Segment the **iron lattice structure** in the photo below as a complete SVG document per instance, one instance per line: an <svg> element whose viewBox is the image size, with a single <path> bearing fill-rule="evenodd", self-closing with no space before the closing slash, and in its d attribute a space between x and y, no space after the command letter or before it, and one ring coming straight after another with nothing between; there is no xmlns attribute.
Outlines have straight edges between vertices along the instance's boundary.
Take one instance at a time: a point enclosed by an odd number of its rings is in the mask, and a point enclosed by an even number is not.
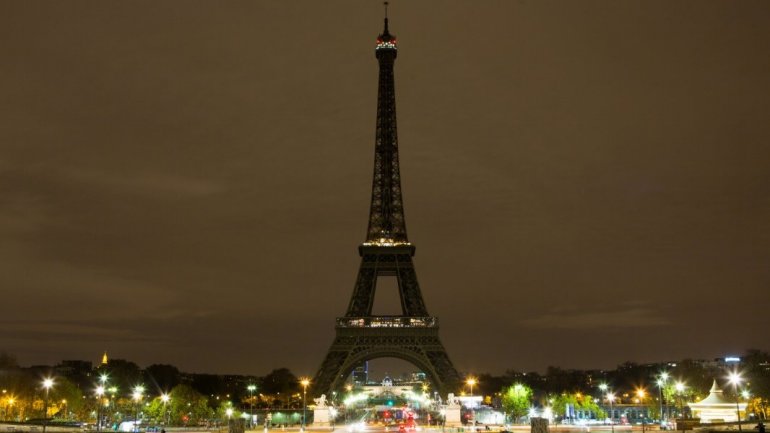
<svg viewBox="0 0 770 433"><path fill-rule="evenodd" d="M375 53L379 63L379 82L372 196L366 241L358 248L362 259L353 293L345 316L337 319L335 339L313 381L314 394L330 393L340 388L351 371L365 361L377 358L392 357L408 361L427 374L437 390L451 390L459 383L460 378L438 336L438 319L429 315L423 299L412 259L416 248L408 241L403 206L399 166L395 103L394 62L397 56L396 38L388 32L388 21L385 17L385 29L378 39ZM395 276L398 283L402 314L397 316L372 316L377 280L379 276Z"/></svg>

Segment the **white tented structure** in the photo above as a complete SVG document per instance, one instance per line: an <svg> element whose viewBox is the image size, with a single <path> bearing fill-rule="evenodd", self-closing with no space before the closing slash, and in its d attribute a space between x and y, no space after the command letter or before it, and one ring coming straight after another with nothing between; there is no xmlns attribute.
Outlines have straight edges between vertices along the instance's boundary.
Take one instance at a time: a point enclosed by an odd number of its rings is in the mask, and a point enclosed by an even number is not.
<svg viewBox="0 0 770 433"><path fill-rule="evenodd" d="M745 414L746 407L746 403L738 403L736 407L736 401L729 401L724 397L722 389L718 387L715 379L709 394L706 398L695 403L688 403L694 417L699 418L701 423L732 422L738 421L737 409ZM744 418L742 413L741 419Z"/></svg>

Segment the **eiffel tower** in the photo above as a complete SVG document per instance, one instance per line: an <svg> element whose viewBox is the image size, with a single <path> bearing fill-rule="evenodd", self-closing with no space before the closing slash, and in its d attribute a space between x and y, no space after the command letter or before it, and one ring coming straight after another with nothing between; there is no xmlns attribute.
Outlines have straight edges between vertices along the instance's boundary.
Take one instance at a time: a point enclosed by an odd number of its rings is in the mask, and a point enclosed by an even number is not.
<svg viewBox="0 0 770 433"><path fill-rule="evenodd" d="M324 360L313 381L313 392L318 395L339 389L354 368L371 359L389 357L402 359L414 365L427 375L437 390L450 391L459 383L460 378L438 336L438 318L429 315L423 299L412 260L416 247L408 241L402 199L397 140L394 75L394 62L397 56L396 38L388 32L388 20L386 14L383 33L377 38L375 53L379 63L379 81L376 130L374 171L370 212L366 241L358 247L362 258L353 293L345 316L336 319L336 336ZM402 314L390 316L372 316L377 280L379 276L395 276L398 284Z"/></svg>

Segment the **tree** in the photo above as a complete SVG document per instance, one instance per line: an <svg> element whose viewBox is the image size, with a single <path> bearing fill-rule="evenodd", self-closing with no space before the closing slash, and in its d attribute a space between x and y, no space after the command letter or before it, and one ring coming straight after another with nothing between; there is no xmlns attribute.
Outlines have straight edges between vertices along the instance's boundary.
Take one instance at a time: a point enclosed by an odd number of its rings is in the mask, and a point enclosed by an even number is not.
<svg viewBox="0 0 770 433"><path fill-rule="evenodd" d="M515 383L507 388L503 388L501 401L504 412L511 415L511 417L514 422L528 413L531 404L532 390L529 386L519 383Z"/></svg>
<svg viewBox="0 0 770 433"><path fill-rule="evenodd" d="M571 406L576 409L578 405L576 394L567 393L563 393L553 397L549 400L551 404L551 410L553 414L559 417L563 418L570 415L567 412L567 407Z"/></svg>
<svg viewBox="0 0 770 433"><path fill-rule="evenodd" d="M262 388L263 392L271 394L281 393L282 394L289 394L298 392L300 388L298 379L288 368L278 368L280 369L275 369L263 378L262 383Z"/></svg>
<svg viewBox="0 0 770 433"><path fill-rule="evenodd" d="M82 391L71 381L63 377L56 378L55 384L51 389L49 396L49 413L55 413L56 418L69 419L71 414L80 417L86 404Z"/></svg>
<svg viewBox="0 0 770 433"><path fill-rule="evenodd" d="M562 417L572 417L573 413L567 413L567 407L571 406L575 411L574 415L579 415L578 412L582 412L584 417L591 413L597 419L601 419L606 417L606 412L600 408L591 396L579 392L575 393L565 393L567 392L551 397L550 402L552 412L556 415Z"/></svg>
<svg viewBox="0 0 770 433"><path fill-rule="evenodd" d="M181 382L181 376L179 370L175 367L171 365L161 364L154 364L149 366L144 370L145 382L149 384L154 384L158 390L159 389L165 392L173 388Z"/></svg>
<svg viewBox="0 0 770 433"><path fill-rule="evenodd" d="M138 365L130 361L119 359L111 359L106 366L100 366L98 369L99 374L106 373L109 377L111 386L116 386L120 392L124 393L129 392L136 386L142 383L142 372Z"/></svg>
<svg viewBox="0 0 770 433"><path fill-rule="evenodd" d="M212 411L209 407L207 398L189 386L184 384L175 386L169 394L170 398L169 404L170 418L172 424L178 424L185 425L196 424L211 417Z"/></svg>

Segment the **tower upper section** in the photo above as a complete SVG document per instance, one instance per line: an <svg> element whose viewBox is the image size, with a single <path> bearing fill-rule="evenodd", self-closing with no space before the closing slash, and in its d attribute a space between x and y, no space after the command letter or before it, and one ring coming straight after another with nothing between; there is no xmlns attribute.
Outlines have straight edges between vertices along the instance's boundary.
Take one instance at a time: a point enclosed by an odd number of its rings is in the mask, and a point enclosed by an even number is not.
<svg viewBox="0 0 770 433"><path fill-rule="evenodd" d="M406 229L402 197L399 165L397 131L394 76L394 61L397 56L396 38L389 33L387 16L383 33L378 36L375 51L379 64L379 78L375 146L374 171L369 221L365 245L388 246L400 246L409 245Z"/></svg>

